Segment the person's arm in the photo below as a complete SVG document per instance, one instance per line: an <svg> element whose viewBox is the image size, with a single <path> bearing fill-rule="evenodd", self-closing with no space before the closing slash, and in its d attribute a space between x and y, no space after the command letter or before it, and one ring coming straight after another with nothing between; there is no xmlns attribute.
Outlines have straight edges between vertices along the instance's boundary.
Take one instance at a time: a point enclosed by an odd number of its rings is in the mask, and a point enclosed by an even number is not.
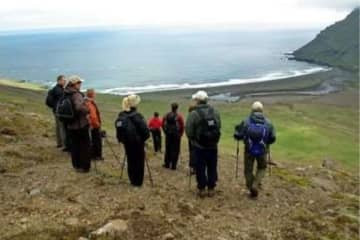
<svg viewBox="0 0 360 240"><path fill-rule="evenodd" d="M276 139L276 131L274 127L270 121L268 121L269 131L268 142L266 143L271 144L275 143Z"/></svg>
<svg viewBox="0 0 360 240"><path fill-rule="evenodd" d="M143 116L139 113L133 117L133 122L134 120L135 125L140 133L143 139L143 141L146 141L150 136L150 134L149 129Z"/></svg>
<svg viewBox="0 0 360 240"><path fill-rule="evenodd" d="M198 114L194 111L193 111L188 115L185 126L185 130L187 137L191 140L195 139L195 132L196 114Z"/></svg>
<svg viewBox="0 0 360 240"><path fill-rule="evenodd" d="M179 126L180 136L183 136L184 132L184 126L185 128L184 120L183 116L179 114L178 116Z"/></svg>
<svg viewBox="0 0 360 240"><path fill-rule="evenodd" d="M91 127L94 128L100 128L100 122L98 118L96 109L94 105L89 101L87 101L87 105L89 110L89 114L88 116L90 124Z"/></svg>
<svg viewBox="0 0 360 240"><path fill-rule="evenodd" d="M243 140L245 136L245 133L246 125L245 121L242 121L240 124L235 126L234 138L237 140Z"/></svg>
<svg viewBox="0 0 360 240"><path fill-rule="evenodd" d="M82 93L76 92L73 96L73 101L74 107L76 111L84 114L88 114L89 112L89 110L85 103L84 98L81 94Z"/></svg>

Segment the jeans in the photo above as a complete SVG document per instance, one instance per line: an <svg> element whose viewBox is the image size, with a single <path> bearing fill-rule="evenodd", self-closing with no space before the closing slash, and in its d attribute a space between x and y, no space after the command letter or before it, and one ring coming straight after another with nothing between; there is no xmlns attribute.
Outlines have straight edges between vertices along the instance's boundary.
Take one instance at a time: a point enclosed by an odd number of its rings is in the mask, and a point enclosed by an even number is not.
<svg viewBox="0 0 360 240"><path fill-rule="evenodd" d="M218 150L216 149L204 149L194 146L193 145L195 155L196 157L196 177L198 185L198 189L203 190L207 185L208 189L213 189L215 188L218 177L217 168L218 154Z"/></svg>

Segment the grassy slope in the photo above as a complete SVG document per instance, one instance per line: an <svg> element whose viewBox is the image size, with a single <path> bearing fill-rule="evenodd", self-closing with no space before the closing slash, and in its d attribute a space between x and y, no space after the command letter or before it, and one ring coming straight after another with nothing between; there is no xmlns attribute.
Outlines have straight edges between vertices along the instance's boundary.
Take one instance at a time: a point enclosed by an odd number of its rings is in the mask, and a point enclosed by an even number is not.
<svg viewBox="0 0 360 240"><path fill-rule="evenodd" d="M270 117L277 129L278 141L273 147L273 158L280 161L293 161L302 164L320 164L325 159L331 159L340 162L349 169L356 169L360 166L358 161L359 151L359 141L358 136L359 124L355 116L358 116L357 98L356 91L345 95L333 94L334 101L330 103L322 103L318 101L324 97L308 97L301 100L294 100L290 97L282 97L276 100L266 98L262 99L266 105L266 115ZM222 139L220 145L220 151L226 154L235 153L235 143L232 137L234 126L249 113L250 101L246 100L236 103L226 103L218 102L214 103L219 110L223 119ZM51 116L43 103L45 92L24 91L9 87L1 87L0 102L12 101L24 105L24 110L44 114ZM180 112L185 112L190 101L183 96L165 92L160 98L157 94L147 94L143 96L143 101L139 109L148 119L154 111L159 111L162 115L166 112L170 103L167 98L180 103ZM108 95L98 95L98 103L104 119L104 127L110 135L114 135L113 124L121 105L121 97ZM347 107L337 105L345 98L352 98L347 100L355 104ZM18 91L22 92L21 98Z"/></svg>
<svg viewBox="0 0 360 240"><path fill-rule="evenodd" d="M279 140L273 150L276 161L283 160L282 166L273 169L272 176L267 176L263 183L263 190L259 199L254 201L247 198L242 173L239 179L234 180L234 142L231 138L233 125L246 115L250 100L232 104L214 103L222 112L224 127L219 166L219 181L217 196L212 199L200 200L194 196L194 180L190 191L188 187L186 146L184 146L178 170L175 174L162 168L162 155L150 156L150 162L155 184L153 188L149 187L147 176L142 189L133 189L126 178L119 180L119 165L112 155L108 145L103 146L106 161L97 165L98 170L85 175L75 173L70 166L69 157L54 148L53 116L43 104L45 92L27 90L0 85L0 171L0 193L1 202L0 209L0 239L77 239L99 228L111 219L120 218L129 221L129 231L134 237L125 239L163 239L164 233L172 232L176 239L242 239L246 240L261 239L313 240L318 239L358 239L358 216L358 177L345 171L334 170L318 167L328 149L330 158L337 159L346 167L355 171L358 140L356 136L357 117L348 117L357 114L357 91L352 90L320 97L274 97L261 99L266 103L268 113L278 127ZM183 95L163 93L143 95L144 100L140 110L148 117L155 109L165 113L170 101L165 99L177 100L185 107L189 102ZM98 101L104 117L106 129L113 135L112 123L119 109L121 98L116 96L99 95ZM16 136L4 134L4 128L16 131ZM302 164L311 164L315 167L298 168ZM40 193L31 195L32 189L39 189ZM122 148L115 147L115 151L122 154ZM116 140L111 136L111 140L114 145Z"/></svg>

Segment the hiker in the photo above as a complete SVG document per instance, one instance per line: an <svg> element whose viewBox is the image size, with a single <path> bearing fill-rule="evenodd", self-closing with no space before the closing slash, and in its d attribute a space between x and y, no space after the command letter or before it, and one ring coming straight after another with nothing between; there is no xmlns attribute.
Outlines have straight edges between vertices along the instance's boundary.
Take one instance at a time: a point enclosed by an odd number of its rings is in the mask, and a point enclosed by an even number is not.
<svg viewBox="0 0 360 240"><path fill-rule="evenodd" d="M142 186L144 177L145 151L145 142L150 136L149 130L143 116L137 112L137 107L141 101L140 97L137 95L130 95L124 98L122 104L122 110L119 114L117 119L115 123L116 130L116 134L118 141L124 144L125 151L127 156L128 175L130 181L133 186Z"/></svg>
<svg viewBox="0 0 360 240"><path fill-rule="evenodd" d="M191 175L195 174L196 166L196 161L195 156L194 149L191 144L191 142L192 141L188 140L188 144L189 158L189 163L190 173ZM191 104L188 109L188 113L190 114L195 108L196 105L195 104Z"/></svg>
<svg viewBox="0 0 360 240"><path fill-rule="evenodd" d="M152 135L154 148L155 153L160 152L161 152L162 138L161 134L162 120L159 116L159 112L155 112L153 117L150 119L148 124L150 131Z"/></svg>
<svg viewBox="0 0 360 240"><path fill-rule="evenodd" d="M196 160L196 175L198 191L198 195L203 198L207 195L210 197L214 197L216 184L218 177L217 171L218 151L218 144L220 137L221 122L219 113L214 108L208 104L208 94L204 91L199 91L192 96L192 97L196 104L193 110L189 113L186 123L186 132L187 136L191 142L191 145L193 149ZM206 186L208 191L206 193Z"/></svg>
<svg viewBox="0 0 360 240"><path fill-rule="evenodd" d="M63 95L64 93L64 87L66 83L66 80L64 75L59 75L57 78L57 83L53 88L49 90L46 99L46 105L50 108L52 109L54 116L55 120L56 140L57 148L63 148L63 151L67 151L69 150L67 145L66 144L66 132L64 124L58 118L55 113L58 102Z"/></svg>
<svg viewBox="0 0 360 240"><path fill-rule="evenodd" d="M165 144L166 146L163 167L173 169L171 170L176 170L179 156L180 152L181 138L184 132L184 120L181 114L178 113L178 103L171 103L171 111L164 116L163 121L162 127L165 134Z"/></svg>
<svg viewBox="0 0 360 240"><path fill-rule="evenodd" d="M83 80L78 76L74 75L69 77L67 86L64 91L65 97L69 97L73 106L74 118L67 123L67 127L71 141L71 154L72 164L75 170L78 172L86 173L89 172L91 166L90 157L90 148L89 125L88 118L89 110L85 102L84 95L80 91Z"/></svg>
<svg viewBox="0 0 360 240"><path fill-rule="evenodd" d="M103 160L102 153L102 146L101 125L101 118L99 110L95 101L96 94L94 89L88 89L86 93L86 96L85 101L87 106L89 110L88 120L90 125L91 147L91 158L94 160Z"/></svg>
<svg viewBox="0 0 360 240"><path fill-rule="evenodd" d="M245 145L244 152L244 170L246 185L250 193L250 197L255 198L258 196L259 187L261 186L261 181L265 175L267 166L266 157L270 144L273 144L276 140L275 129L269 120L264 117L263 110L263 103L257 101L252 104L250 116L235 127L235 131L234 138L237 140L243 140ZM253 171L255 160L257 163L257 171L254 177Z"/></svg>

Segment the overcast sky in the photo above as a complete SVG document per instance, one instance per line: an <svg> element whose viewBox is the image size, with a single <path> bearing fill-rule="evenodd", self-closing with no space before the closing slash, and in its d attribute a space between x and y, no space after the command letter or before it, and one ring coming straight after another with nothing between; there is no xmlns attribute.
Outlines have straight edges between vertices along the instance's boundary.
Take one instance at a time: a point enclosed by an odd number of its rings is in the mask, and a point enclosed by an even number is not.
<svg viewBox="0 0 360 240"><path fill-rule="evenodd" d="M10 30L67 27L92 26L159 26L212 26L229 27L234 26L242 28L258 29L287 28L321 28L345 17L354 7L359 5L359 0L103 0L99 1L81 0L5 0L1 2L0 13L0 30Z"/></svg>

